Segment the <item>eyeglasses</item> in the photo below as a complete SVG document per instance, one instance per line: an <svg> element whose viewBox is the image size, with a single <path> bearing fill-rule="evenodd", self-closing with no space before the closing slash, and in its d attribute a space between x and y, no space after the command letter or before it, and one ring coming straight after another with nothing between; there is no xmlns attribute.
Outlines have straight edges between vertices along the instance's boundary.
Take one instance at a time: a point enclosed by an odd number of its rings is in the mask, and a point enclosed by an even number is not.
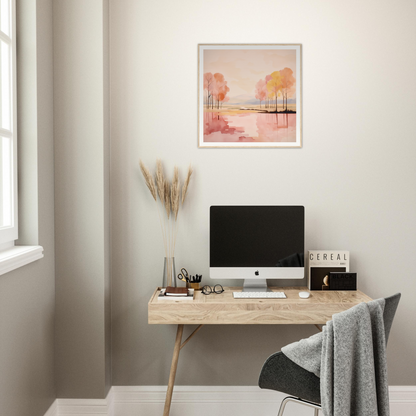
<svg viewBox="0 0 416 416"><path fill-rule="evenodd" d="M207 285L203 286L202 289L202 293L205 295L210 295L211 293L220 294L224 292L224 288L219 283L212 288L211 286Z"/></svg>

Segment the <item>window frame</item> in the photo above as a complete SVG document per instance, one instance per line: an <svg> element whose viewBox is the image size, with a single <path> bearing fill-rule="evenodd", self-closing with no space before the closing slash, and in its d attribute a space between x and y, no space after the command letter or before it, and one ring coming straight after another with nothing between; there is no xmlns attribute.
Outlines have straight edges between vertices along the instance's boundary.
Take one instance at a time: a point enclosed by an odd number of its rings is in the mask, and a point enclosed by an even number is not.
<svg viewBox="0 0 416 416"><path fill-rule="evenodd" d="M10 199L11 223L0 228L0 250L13 247L15 242L18 238L18 219L17 178L18 173L17 164L17 84L16 80L17 76L16 63L16 0L8 0L9 6L9 20L10 36L3 32L0 26L0 40L9 45L9 56L10 88L10 130L5 129L0 126L0 136L9 138L12 144L10 161L11 167L11 195Z"/></svg>
<svg viewBox="0 0 416 416"><path fill-rule="evenodd" d="M11 130L9 131L0 127L0 133L7 137L11 137L12 143L11 150L12 154L10 160L12 165L11 170L12 174L11 187L11 226L5 226L0 229L0 276L40 259L44 257L43 251L43 247L39 245L16 245L18 237L18 146L17 123L18 125L17 101L17 23L16 0L8 0L9 6L10 32L9 36L0 31L0 39L10 45L10 53L9 57L11 82L10 95L10 110L11 114L10 125ZM36 240L35 244L39 243Z"/></svg>

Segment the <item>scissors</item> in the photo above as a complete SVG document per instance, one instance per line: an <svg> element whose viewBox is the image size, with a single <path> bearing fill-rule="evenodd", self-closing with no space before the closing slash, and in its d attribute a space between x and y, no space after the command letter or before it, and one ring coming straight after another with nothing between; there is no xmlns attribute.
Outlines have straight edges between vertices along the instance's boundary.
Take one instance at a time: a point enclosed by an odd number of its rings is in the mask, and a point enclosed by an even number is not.
<svg viewBox="0 0 416 416"><path fill-rule="evenodd" d="M189 282L190 281L188 272L187 271L185 268L182 268L180 273L178 274L177 278L180 280L185 282Z"/></svg>

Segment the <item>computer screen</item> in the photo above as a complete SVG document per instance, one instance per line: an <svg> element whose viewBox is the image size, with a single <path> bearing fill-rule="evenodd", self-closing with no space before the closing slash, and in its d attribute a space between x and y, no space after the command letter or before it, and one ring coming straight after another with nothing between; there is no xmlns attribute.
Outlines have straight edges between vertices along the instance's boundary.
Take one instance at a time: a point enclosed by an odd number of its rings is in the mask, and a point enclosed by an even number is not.
<svg viewBox="0 0 416 416"><path fill-rule="evenodd" d="M210 206L209 247L210 277L217 278L263 279L268 278L283 279L287 278L300 279L304 277L304 206L265 206L253 205L251 206Z"/></svg>

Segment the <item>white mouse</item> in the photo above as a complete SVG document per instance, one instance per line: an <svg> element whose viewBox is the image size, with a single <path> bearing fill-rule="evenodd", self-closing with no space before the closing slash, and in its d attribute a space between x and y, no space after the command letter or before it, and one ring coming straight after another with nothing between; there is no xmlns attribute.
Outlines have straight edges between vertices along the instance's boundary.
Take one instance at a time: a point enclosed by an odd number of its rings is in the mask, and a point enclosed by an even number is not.
<svg viewBox="0 0 416 416"><path fill-rule="evenodd" d="M301 291L300 293L299 291L299 297L305 299L309 298L310 297L310 293L305 291Z"/></svg>

